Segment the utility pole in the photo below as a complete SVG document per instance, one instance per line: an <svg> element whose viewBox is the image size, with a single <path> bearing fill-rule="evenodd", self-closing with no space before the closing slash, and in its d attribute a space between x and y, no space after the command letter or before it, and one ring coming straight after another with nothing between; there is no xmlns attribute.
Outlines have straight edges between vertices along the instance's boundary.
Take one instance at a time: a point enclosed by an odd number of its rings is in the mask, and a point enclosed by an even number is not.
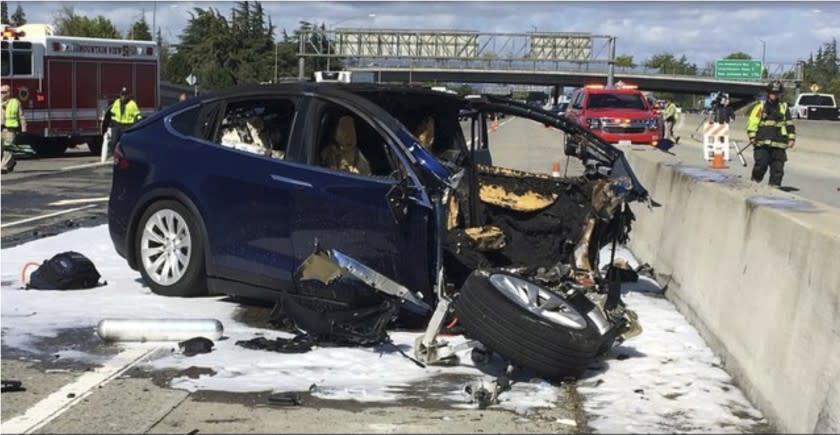
<svg viewBox="0 0 840 435"><path fill-rule="evenodd" d="M154 38L157 34L156 21L156 1L153 1L153 15L152 32L151 32Z"/></svg>
<svg viewBox="0 0 840 435"><path fill-rule="evenodd" d="M298 80L304 80L305 59L304 57L305 43L304 39L309 29L310 23L306 21L300 21L301 27L299 34L299 71Z"/></svg>
<svg viewBox="0 0 840 435"><path fill-rule="evenodd" d="M762 43L762 55L761 53L762 66L765 67L766 65L766 41L762 40L759 41Z"/></svg>
<svg viewBox="0 0 840 435"><path fill-rule="evenodd" d="M274 59L274 77L273 84L276 84L278 79L278 47L279 45L277 41L274 41L275 48Z"/></svg>
<svg viewBox="0 0 840 435"><path fill-rule="evenodd" d="M609 39L609 55L608 68L607 87L611 89L614 85L615 54L616 42L616 37L612 35Z"/></svg>

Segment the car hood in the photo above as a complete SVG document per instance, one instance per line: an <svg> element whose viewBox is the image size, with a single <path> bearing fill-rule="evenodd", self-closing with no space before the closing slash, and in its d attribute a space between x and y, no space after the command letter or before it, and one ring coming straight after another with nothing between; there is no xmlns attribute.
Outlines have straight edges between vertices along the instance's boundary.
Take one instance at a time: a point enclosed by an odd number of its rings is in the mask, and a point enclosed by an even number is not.
<svg viewBox="0 0 840 435"><path fill-rule="evenodd" d="M653 112L634 109L621 109L608 108L604 109L588 109L585 115L590 118L612 118L629 119L633 120L638 119L649 119L656 116Z"/></svg>

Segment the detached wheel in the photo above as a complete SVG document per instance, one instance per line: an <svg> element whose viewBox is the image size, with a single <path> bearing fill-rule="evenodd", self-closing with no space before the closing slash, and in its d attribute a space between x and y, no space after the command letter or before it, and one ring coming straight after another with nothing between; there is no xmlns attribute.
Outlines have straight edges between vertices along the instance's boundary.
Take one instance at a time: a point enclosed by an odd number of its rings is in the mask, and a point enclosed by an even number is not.
<svg viewBox="0 0 840 435"><path fill-rule="evenodd" d="M597 356L604 340L595 323L585 314L596 307L584 295L579 294L567 299L536 284L511 274L499 271L477 271L472 273L464 284L455 305L460 321L468 335L519 366L533 370L541 376L552 379L580 375Z"/></svg>
<svg viewBox="0 0 840 435"><path fill-rule="evenodd" d="M193 297L208 295L207 289L204 256L204 244L195 218L186 207L176 201L167 200L154 203L144 212L138 224L135 236L135 254L143 277L154 293L167 296Z"/></svg>

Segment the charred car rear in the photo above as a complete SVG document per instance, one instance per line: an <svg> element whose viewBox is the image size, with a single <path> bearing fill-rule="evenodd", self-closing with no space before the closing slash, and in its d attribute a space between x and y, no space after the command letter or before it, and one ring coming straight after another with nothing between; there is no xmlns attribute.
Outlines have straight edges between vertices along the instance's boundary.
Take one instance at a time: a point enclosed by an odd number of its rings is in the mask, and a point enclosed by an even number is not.
<svg viewBox="0 0 840 435"><path fill-rule="evenodd" d="M115 170L109 206L109 226L116 249L158 294L180 296L231 294L277 302L277 316L323 340L365 344L379 340L392 320L427 328L414 349L424 362L451 362L454 352L436 337L445 322L458 318L468 336L517 364L554 378L580 369L621 337L635 332L634 314L623 306L616 286L600 274L597 253L607 243L625 240L633 217L627 202L646 199L647 193L634 176L622 153L573 123L541 109L493 96L465 98L414 87L299 83L267 87L238 89L181 103L146 120L129 130L115 150ZM576 178L557 178L489 166L488 126L497 112L529 119L564 132L565 153L583 160L587 173Z"/></svg>

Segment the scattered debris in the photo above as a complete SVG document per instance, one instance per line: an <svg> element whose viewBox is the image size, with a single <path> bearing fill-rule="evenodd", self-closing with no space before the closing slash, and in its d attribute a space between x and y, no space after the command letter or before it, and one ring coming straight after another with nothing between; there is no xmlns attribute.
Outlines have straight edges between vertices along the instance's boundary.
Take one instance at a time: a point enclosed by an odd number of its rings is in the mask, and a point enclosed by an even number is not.
<svg viewBox="0 0 840 435"><path fill-rule="evenodd" d="M203 337L195 337L178 343L183 355L188 356L193 356L199 354L210 353L214 345L213 341Z"/></svg>
<svg viewBox="0 0 840 435"><path fill-rule="evenodd" d="M257 337L250 340L240 340L235 342L236 345L247 349L258 350L264 350L281 353L304 353L310 351L314 344L311 337L305 334L300 334L291 339L282 338L268 339L264 337Z"/></svg>
<svg viewBox="0 0 840 435"><path fill-rule="evenodd" d="M268 402L270 405L283 406L303 406L303 400L300 393L296 392L282 392L271 394L268 398Z"/></svg>
<svg viewBox="0 0 840 435"><path fill-rule="evenodd" d="M2 380L2 388L0 392L4 393L9 392L20 392L27 390L22 386L22 382L15 380Z"/></svg>
<svg viewBox="0 0 840 435"><path fill-rule="evenodd" d="M75 398L76 396L76 394L74 393L68 393L66 397L70 399Z"/></svg>
<svg viewBox="0 0 840 435"><path fill-rule="evenodd" d="M479 409L485 409L491 405L499 403L498 396L502 393L511 389L512 384L509 377L514 370L514 366L509 365L505 373L497 378L492 384L488 385L483 380L479 380L469 383L464 387L464 391L471 397L473 403L477 403Z"/></svg>
<svg viewBox="0 0 840 435"><path fill-rule="evenodd" d="M198 379L202 375L214 376L217 372L210 368L194 366L191 366L179 372L178 375L187 377L191 379Z"/></svg>

